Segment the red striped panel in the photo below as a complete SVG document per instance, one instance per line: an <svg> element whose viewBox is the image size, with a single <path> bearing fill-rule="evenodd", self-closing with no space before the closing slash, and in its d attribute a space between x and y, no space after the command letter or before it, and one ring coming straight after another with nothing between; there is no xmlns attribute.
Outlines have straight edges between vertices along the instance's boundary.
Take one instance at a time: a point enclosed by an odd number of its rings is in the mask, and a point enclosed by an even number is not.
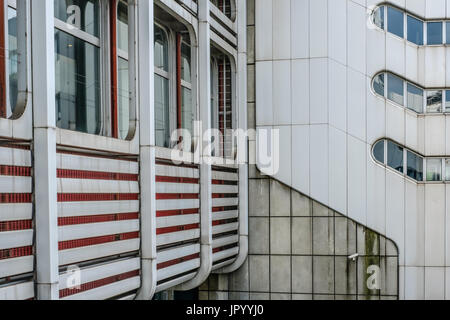
<svg viewBox="0 0 450 320"><path fill-rule="evenodd" d="M0 165L0 175L5 176L13 176L26 177L30 177L31 175L31 167L18 166L14 166Z"/></svg>
<svg viewBox="0 0 450 320"><path fill-rule="evenodd" d="M233 248L237 246L237 242L236 244L232 244L225 246L213 249L213 254L216 253L227 250Z"/></svg>
<svg viewBox="0 0 450 320"><path fill-rule="evenodd" d="M199 199L199 194L187 194L189 193L183 194L178 193L170 194L169 194L160 193L156 194L156 200L169 200L188 199Z"/></svg>
<svg viewBox="0 0 450 320"><path fill-rule="evenodd" d="M212 183L214 185L238 185L238 182L237 181L225 180L214 180L213 178Z"/></svg>
<svg viewBox="0 0 450 320"><path fill-rule="evenodd" d="M188 178L178 177L160 176L156 176L156 182L167 183L176 183L195 184L199 184L199 179L197 178Z"/></svg>
<svg viewBox="0 0 450 320"><path fill-rule="evenodd" d="M20 247L18 248L6 249L0 250L0 260L4 260L9 259L30 256L34 253L33 252L32 246L28 246L24 247Z"/></svg>
<svg viewBox="0 0 450 320"><path fill-rule="evenodd" d="M200 254L198 253L196 254L195 254L184 257L177 259L158 264L157 266L157 270L159 270L175 265L188 261L200 258Z"/></svg>
<svg viewBox="0 0 450 320"><path fill-rule="evenodd" d="M7 232L16 231L27 230L32 229L32 220L19 220L21 221L16 221L0 222L0 232Z"/></svg>
<svg viewBox="0 0 450 320"><path fill-rule="evenodd" d="M116 173L109 172L87 171L77 170L61 169L57 169L57 178L66 179L75 179L98 180L104 180L127 181L138 181L138 174L134 174Z"/></svg>
<svg viewBox="0 0 450 320"><path fill-rule="evenodd" d="M156 217L164 217L175 216L191 214L197 214L199 213L199 209L197 208L193 208L195 209L190 209L174 210L156 211Z"/></svg>
<svg viewBox="0 0 450 320"><path fill-rule="evenodd" d="M80 288L76 288L72 289L67 288L59 291L59 297L62 298L77 294L83 292L91 290L117 282L136 277L140 275L140 271L136 270L125 273L101 279L80 285Z"/></svg>
<svg viewBox="0 0 450 320"><path fill-rule="evenodd" d="M32 194L30 193L0 193L0 203L10 204L11 203L31 203L32 201Z"/></svg>
<svg viewBox="0 0 450 320"><path fill-rule="evenodd" d="M59 242L58 245L60 251L65 250L83 247L98 245L113 242L139 238L139 232L131 232L128 233L112 235L82 239L72 240Z"/></svg>
<svg viewBox="0 0 450 320"><path fill-rule="evenodd" d="M198 224L194 224L179 226L170 227L162 228L158 228L157 227L156 234L159 235L178 232L183 231L198 229L200 228L200 224L196 223Z"/></svg>
<svg viewBox="0 0 450 320"><path fill-rule="evenodd" d="M100 215L89 216L69 217L62 217L58 218L58 226L62 226L77 225L83 224L100 223L105 222L122 221L139 219L139 212L133 213L112 214Z"/></svg>
<svg viewBox="0 0 450 320"><path fill-rule="evenodd" d="M212 222L212 225L215 226L227 224L238 222L238 219L227 219L223 220L217 220Z"/></svg>
<svg viewBox="0 0 450 320"><path fill-rule="evenodd" d="M86 194L81 193L79 194L75 193L67 194L60 193L58 196L58 202L73 202L106 201L118 201L135 200L139 200L139 193L133 194L134 193L112 194L94 194L84 193Z"/></svg>

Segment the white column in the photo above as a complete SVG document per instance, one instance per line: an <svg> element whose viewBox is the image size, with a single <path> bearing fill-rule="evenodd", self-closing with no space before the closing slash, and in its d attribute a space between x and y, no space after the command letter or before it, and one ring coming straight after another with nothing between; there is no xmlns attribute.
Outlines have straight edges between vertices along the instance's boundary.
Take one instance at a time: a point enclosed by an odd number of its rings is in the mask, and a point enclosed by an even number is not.
<svg viewBox="0 0 450 320"><path fill-rule="evenodd" d="M137 21L138 25L138 67L139 95L137 98L139 113L140 151L140 190L141 196L140 203L141 225L141 287L137 295L137 300L150 300L153 296L156 289L157 278L156 257L156 219L155 150L154 103L154 47L153 1L146 1L138 1L138 17Z"/></svg>
<svg viewBox="0 0 450 320"><path fill-rule="evenodd" d="M41 300L59 300L58 265L58 236L57 213L56 146L55 107L55 65L54 42L54 1L46 1L31 1L32 38L33 90L33 109L34 119L33 123L34 141L34 161L36 244L37 297Z"/></svg>
<svg viewBox="0 0 450 320"><path fill-rule="evenodd" d="M212 253L212 208L211 165L206 164L206 160L211 156L203 154L203 144L207 144L202 140L203 132L211 127L211 100L210 83L211 79L210 64L211 59L210 50L210 0L198 0L198 20L199 24L198 31L198 51L199 111L200 109L199 118L202 124L202 130L199 134L199 147L197 151L201 154L195 158L200 159L200 193L201 201L200 205L201 215L201 265L198 273L195 278L184 284L180 285L177 289L182 290L189 290L200 286L209 276L211 272L213 260Z"/></svg>

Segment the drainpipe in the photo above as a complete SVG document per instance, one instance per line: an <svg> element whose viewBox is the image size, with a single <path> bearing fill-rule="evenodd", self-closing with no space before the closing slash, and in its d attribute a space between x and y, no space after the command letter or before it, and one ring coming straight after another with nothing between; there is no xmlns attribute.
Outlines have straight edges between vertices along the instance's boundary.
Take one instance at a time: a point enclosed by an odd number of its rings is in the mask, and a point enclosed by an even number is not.
<svg viewBox="0 0 450 320"><path fill-rule="evenodd" d="M54 6L53 1L31 1L32 42L33 52L32 56L33 74L33 114L34 154L34 186L35 198L40 200L34 202L35 208L36 234L36 254L37 296L38 300L59 300L59 279L57 205L56 148L55 105L55 83L54 18Z"/></svg>
<svg viewBox="0 0 450 320"><path fill-rule="evenodd" d="M237 0L236 7L237 12L238 38L238 59L237 63L238 73L237 85L238 115L238 128L247 131L247 72L247 41L246 0ZM215 273L230 273L239 269L244 263L248 255L248 145L245 141L245 157L238 159L239 167L239 252L235 261L231 264L215 271Z"/></svg>
<svg viewBox="0 0 450 320"><path fill-rule="evenodd" d="M140 203L141 225L141 287L138 292L136 298L138 300L151 300L156 290L157 279L156 232L156 198L155 194L156 186L155 177L156 173L155 168L155 160L154 107L154 52L153 1L139 1L137 13L138 33L138 53L137 62L139 90L138 103L139 112L140 156L140 192L141 196Z"/></svg>
<svg viewBox="0 0 450 320"><path fill-rule="evenodd" d="M207 129L211 127L211 100L210 83L211 79L210 70L210 0L198 0L198 17L199 21L198 36L198 59L199 87L200 119L202 124L197 132L198 136L198 151L197 159L200 159L200 173L201 219L201 249L200 253L201 259L200 269L194 278L187 282L178 286L176 290L186 291L196 288L203 284L208 278L211 272L213 263L212 248L212 192L211 181L212 175L210 161L207 161L210 156L203 153L203 129Z"/></svg>

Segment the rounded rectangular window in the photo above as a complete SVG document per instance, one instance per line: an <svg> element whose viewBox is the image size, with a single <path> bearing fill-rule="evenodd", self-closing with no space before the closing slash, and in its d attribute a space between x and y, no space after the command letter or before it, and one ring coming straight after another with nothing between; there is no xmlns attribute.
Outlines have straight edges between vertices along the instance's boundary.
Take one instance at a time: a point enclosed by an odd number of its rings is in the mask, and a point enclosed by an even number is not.
<svg viewBox="0 0 450 320"><path fill-rule="evenodd" d="M403 106L404 104L404 81L400 78L392 74L388 74L388 89L387 98L392 101L398 104Z"/></svg>
<svg viewBox="0 0 450 320"><path fill-rule="evenodd" d="M385 151L385 140L383 140L376 143L373 149L373 155L375 159L381 163L385 164L385 157L384 159Z"/></svg>
<svg viewBox="0 0 450 320"><path fill-rule="evenodd" d="M117 7L117 86L117 90L118 134L119 139L126 139L130 132L130 76L129 53L129 37L128 14L128 3L125 1L119 1Z"/></svg>
<svg viewBox="0 0 450 320"><path fill-rule="evenodd" d="M411 178L418 181L422 181L423 179L423 158L409 151L407 151L407 175Z"/></svg>
<svg viewBox="0 0 450 320"><path fill-rule="evenodd" d="M374 13L373 16L373 23L377 26L382 29L384 29L384 20L385 8L386 7L382 6L378 8L377 8Z"/></svg>
<svg viewBox="0 0 450 320"><path fill-rule="evenodd" d="M427 181L441 181L442 179L442 160L440 159L427 159Z"/></svg>
<svg viewBox="0 0 450 320"><path fill-rule="evenodd" d="M438 113L442 112L442 90L435 90L431 91L427 91L427 110L425 110L429 113Z"/></svg>
<svg viewBox="0 0 450 320"><path fill-rule="evenodd" d="M431 22L427 23L427 44L430 45L439 45L443 43L443 26L442 22Z"/></svg>
<svg viewBox="0 0 450 320"><path fill-rule="evenodd" d="M403 153L403 148L400 146L391 141L387 141L387 165L392 168L402 173L404 173L404 166L403 161L404 157Z"/></svg>
<svg viewBox="0 0 450 320"><path fill-rule="evenodd" d="M374 80L373 85L374 91L378 94L383 97L385 96L385 74L382 73L382 74L377 75Z"/></svg>
<svg viewBox="0 0 450 320"><path fill-rule="evenodd" d="M180 65L181 78L181 128L189 131L192 138L193 132L194 110L193 111L192 95L191 72L191 48L185 41L181 41L180 54L181 67Z"/></svg>
<svg viewBox="0 0 450 320"><path fill-rule="evenodd" d="M450 112L450 90L446 90L445 93L445 110L446 112Z"/></svg>
<svg viewBox="0 0 450 320"><path fill-rule="evenodd" d="M387 12L388 18L388 31L402 38L404 37L404 16L403 12L397 9L392 7L388 7L388 14Z"/></svg>
<svg viewBox="0 0 450 320"><path fill-rule="evenodd" d="M424 36L423 27L423 22L413 17L408 15L407 18L407 40L414 43L418 45L423 45L423 34Z"/></svg>
<svg viewBox="0 0 450 320"><path fill-rule="evenodd" d="M424 99L424 95L423 90L409 83L407 85L407 107L412 110L418 113L422 113L423 111Z"/></svg>

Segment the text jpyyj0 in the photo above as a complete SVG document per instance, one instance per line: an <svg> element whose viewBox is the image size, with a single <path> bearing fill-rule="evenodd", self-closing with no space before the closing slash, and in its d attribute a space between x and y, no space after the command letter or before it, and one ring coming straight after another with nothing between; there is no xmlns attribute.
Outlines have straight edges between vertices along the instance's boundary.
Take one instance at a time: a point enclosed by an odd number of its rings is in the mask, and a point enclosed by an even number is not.
<svg viewBox="0 0 450 320"><path fill-rule="evenodd" d="M228 307L215 307L199 306L194 304L192 307L188 307L186 311L186 315L211 316L216 318L222 315L224 316L227 315L228 317L241 316L250 316L255 317L263 315L264 311L264 307L261 305L231 305Z"/></svg>

